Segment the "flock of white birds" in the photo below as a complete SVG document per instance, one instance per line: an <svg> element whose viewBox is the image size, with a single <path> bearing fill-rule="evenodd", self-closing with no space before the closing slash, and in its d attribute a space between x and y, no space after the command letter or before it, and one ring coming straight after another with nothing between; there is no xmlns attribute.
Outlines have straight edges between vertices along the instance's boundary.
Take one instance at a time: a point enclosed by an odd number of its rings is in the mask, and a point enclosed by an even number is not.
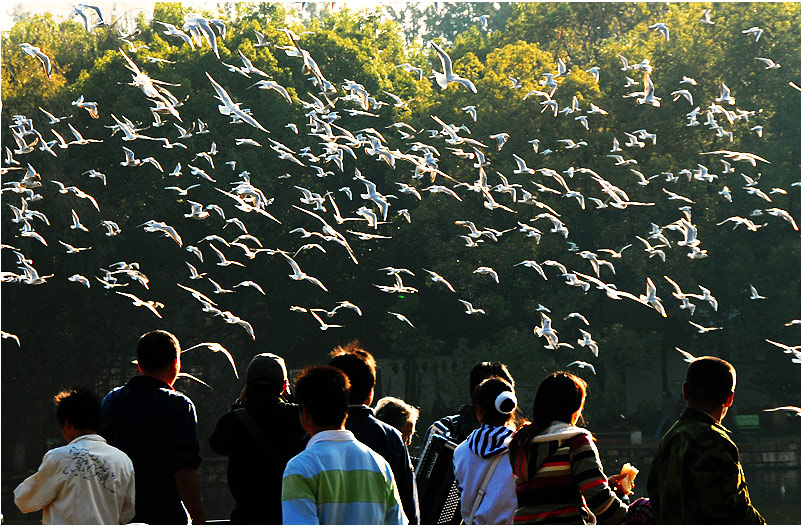
<svg viewBox="0 0 803 527"><path fill-rule="evenodd" d="M609 280L616 274L614 263L628 257L624 251L643 251L663 261L680 249L692 262L708 256L693 219L695 200L682 194L682 182L700 181L719 187L720 198L729 202L737 191L754 196L756 207L750 215L725 217L718 225L731 224L755 232L773 221L787 222L790 229L799 230L791 213L773 205L773 194L786 194L801 183L790 179L788 188L761 189L759 175L749 176L739 169L770 163L757 154L723 149L699 153L721 170L700 163L676 172L643 175L632 152L657 144L658 133L644 129L622 132L596 168L570 166L566 171L526 166L548 160L551 151L586 148L591 137L562 139L550 145L531 139L533 153L502 153L510 134L503 132L475 140L467 126L450 124L433 115L433 129L417 130L406 122L393 122L384 133L371 127L349 131L342 116L379 117L383 107L404 107L408 102L391 93L372 95L357 81L345 79L339 87L327 79L325 70L302 45L305 36L284 28L285 43L273 42L257 31L254 47L272 46L297 59L313 93L296 98L237 50L243 66L221 62L231 74L260 79L252 87L277 92L276 104L289 104L304 111L305 122L286 124L292 132L313 137L312 144L296 151L270 137L257 116L227 91L225 73L206 76L219 104L216 110L232 119L226 129L210 130L201 118L188 119L180 113L183 102L166 88L168 84L149 77L140 64L170 61L147 56L147 46L136 45L137 33L120 37L128 49L119 51L131 75L130 85L140 89L155 121L146 125L104 112L103 101L89 102L81 96L71 104L97 118L112 118L111 134L88 128L80 131L67 120L74 116L56 117L63 109L42 109L40 116L17 115L9 127L18 148L5 151L3 194L19 232L12 234L4 221L4 239L59 248L36 231L38 225L51 224L45 212L50 199L73 199L72 222L60 236L80 241L70 232L104 228L110 238L127 229L142 229L169 237L187 256L187 276L177 284L196 300L205 313L241 327L255 340L260 327L221 307L225 295L246 287L266 295L260 284L250 280L225 286L225 275L197 271L200 264L243 267L274 255L287 262L291 280L307 281L324 291L329 290L321 280L304 272L298 256L314 250L331 258L348 258L360 264L352 245L389 239L382 226L413 221L414 213L399 204L440 197L464 202L470 192L479 195L485 208L509 216L510 228L502 230L479 226L467 219L453 222L467 229L461 238L468 250L515 235L532 244L545 236L562 236L568 245L565 260L524 260L508 272L482 265L472 272L499 283L501 274L528 267L543 280L559 279L569 287L603 291L611 301L626 300L667 316L666 289L691 316L701 303L716 312L719 301L703 283L686 292L670 277L646 278L644 293L623 291ZM140 225L118 225L111 216L99 225L84 226L77 211L85 203L101 213L104 193L114 192L114 177L123 170L115 166L86 168L81 186L94 188L94 196L76 186L45 178L22 156L52 154L97 142L121 141L121 168L150 166L149 177L161 177L182 207L190 205L183 217L210 225L210 235L187 244L176 227L155 219ZM245 169L227 187L222 181L238 171L235 161L216 162L217 146L211 139L208 151L187 154L187 160L171 169L154 157L138 158L135 146L142 141L159 141L165 149L188 148L180 141L214 132L217 141L233 141L238 148L269 148L297 174L317 175L318 189L295 185L300 201L292 206L310 217L289 232L310 243L284 249L263 247L263 241L249 232L247 224L283 224L284 212L254 184ZM639 188L662 183L664 199L678 202L678 219L666 225L651 224L651 229L621 248L582 248L569 239L570 229L558 212L566 198L580 208L647 208L656 204L631 198L637 188L625 190L600 175L619 165L630 170ZM716 94L695 91L696 80L684 76L671 94L672 102L663 101L650 77L655 66L647 57L637 62L620 55L623 95L637 105L687 105L686 125L706 128L725 144L733 140L734 123L759 121L748 132L763 136L757 109L742 109L724 81ZM2 271L2 281L36 286L49 279L74 281L84 287L102 286L161 317L164 303L141 298L159 293L148 289L148 277L138 263L119 261L99 270L94 278L53 269L41 275L24 251L10 243L1 246L17 255L18 272ZM549 112L557 119L574 119L581 134L608 111L593 104L584 109L576 97L562 110L556 98L562 78L572 74L559 58L554 70L541 73L540 89L522 93L520 80L510 76L510 97L534 98L534 112ZM209 47L219 60L218 40L227 38L223 21L189 13L182 28L156 21L176 46ZM460 289L435 269L410 270L389 265L378 271L392 282L374 284L382 293L417 294L409 282L422 275L454 294L469 316L483 316L486 310L461 297ZM561 342L547 306L539 305L540 319L534 331L548 349L586 347L595 358L600 349L589 331L581 329L577 341ZM358 170L346 175L343 163L364 155L395 170L394 187L382 188ZM477 94L474 82L455 73L448 53L433 42L441 67L431 73L441 90L453 85ZM329 308L291 305L291 311L310 314L322 331L343 326L327 323L343 308L362 316L362 309L346 299ZM476 181L461 182L438 168L443 151L476 169ZM100 8L79 4L72 13L81 17L88 31L105 24ZM49 78L53 63L37 46L23 42L21 50L39 60ZM191 199L201 185L220 192L220 203L202 203ZM800 363L800 347L767 340ZM77 241L55 240L70 254L89 250ZM571 184L580 179L597 184L599 193L580 192ZM658 21L650 27L669 40L671 27ZM404 142L405 152L388 147L387 133ZM398 66L421 80L423 69L407 63ZM763 31L754 26L741 32L758 43ZM219 343L203 343L208 349L225 353L234 368L232 356ZM768 71L782 67L770 58L755 57ZM508 182L514 176L538 176L531 184ZM481 113L475 105L461 108L475 122ZM388 311L389 315L414 328L406 314ZM749 283L750 301L767 299ZM588 360L578 360L567 365L594 370ZM567 316L591 327L585 316L575 311ZM700 333L721 330L688 321ZM501 162L492 165L485 157L489 148ZM239 138L250 127L263 134ZM707 9L699 22L714 25ZM599 66L588 70L599 83ZM20 339L4 330L2 338ZM477 17L480 24L487 25L487 17Z"/></svg>

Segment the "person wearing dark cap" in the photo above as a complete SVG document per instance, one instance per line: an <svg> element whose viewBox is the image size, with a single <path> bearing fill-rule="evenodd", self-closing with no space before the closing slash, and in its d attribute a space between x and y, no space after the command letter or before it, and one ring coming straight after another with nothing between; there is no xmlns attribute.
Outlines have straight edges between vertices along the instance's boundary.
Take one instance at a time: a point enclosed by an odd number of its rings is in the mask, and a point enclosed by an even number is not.
<svg viewBox="0 0 803 527"><path fill-rule="evenodd" d="M300 441L305 432L300 423L297 405L286 402L290 392L284 359L272 353L262 353L254 357L247 368L246 383L232 409L220 418L209 440L210 447L216 452L229 458L227 475L229 488L235 500L235 507L230 516L231 522L237 524L282 524L281 495L282 477L287 461L300 452L302 448Z"/></svg>

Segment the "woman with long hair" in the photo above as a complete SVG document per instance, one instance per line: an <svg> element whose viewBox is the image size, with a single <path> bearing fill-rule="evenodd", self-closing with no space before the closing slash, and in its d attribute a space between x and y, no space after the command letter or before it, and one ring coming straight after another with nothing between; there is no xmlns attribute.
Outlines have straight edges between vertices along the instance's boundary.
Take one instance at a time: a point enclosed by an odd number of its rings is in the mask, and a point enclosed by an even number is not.
<svg viewBox="0 0 803 527"><path fill-rule="evenodd" d="M517 402L513 386L499 377L491 377L481 382L474 390L472 397L477 418L481 426L470 434L455 450L453 458L455 478L461 492L461 512L465 524L513 524L513 512L516 508L516 493L510 464L507 459L508 444L514 431L514 414L517 407Z"/></svg>
<svg viewBox="0 0 803 527"><path fill-rule="evenodd" d="M576 426L584 407L587 385L582 379L570 373L560 371L551 374L542 381L534 398L531 422L521 427L512 437L509 448L509 454L514 476L518 506L514 515L514 523L588 523L621 524L629 508L616 494L623 495L623 475L605 476L592 435L588 430Z"/></svg>

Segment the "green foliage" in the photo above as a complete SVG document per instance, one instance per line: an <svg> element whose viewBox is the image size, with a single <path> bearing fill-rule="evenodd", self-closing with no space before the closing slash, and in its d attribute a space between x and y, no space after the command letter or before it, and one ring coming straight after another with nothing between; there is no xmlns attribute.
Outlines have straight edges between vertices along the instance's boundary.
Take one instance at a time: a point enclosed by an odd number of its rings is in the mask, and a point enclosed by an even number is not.
<svg viewBox="0 0 803 527"><path fill-rule="evenodd" d="M541 377L578 359L595 364L597 376L588 375L596 423L618 426L625 407L626 376L680 360L674 346L699 354L715 353L761 372L746 375L775 404L793 404L799 392L799 369L789 367L789 357L763 340L792 343L800 334L784 324L800 314L800 237L786 221L767 215L751 217L752 210L779 207L800 218L799 187L790 186L800 175L800 93L788 85L800 80L800 5L791 3L671 4L621 3L451 3L440 6L413 4L383 11L328 11L326 4L309 5L300 15L285 3L233 4L224 16L228 35L218 39L220 61L205 42L195 49L164 33L160 21L181 27L191 5L158 2L151 21L141 15L135 43L149 48L130 53L114 27L86 30L73 19L57 24L50 14L25 18L3 35L2 120L4 133L17 113L31 117L48 141L51 135L38 106L63 116L86 136L105 141L57 151L58 158L36 150L26 158L41 173L50 226L35 224L50 246L20 236L9 207L3 211L3 242L21 248L43 274L57 274L45 286L4 285L4 328L39 350L64 342L56 363L67 375L89 375L66 360L87 333L103 344L91 369L128 364L132 339L155 324L151 313L100 287L95 278L114 261L138 261L151 280L149 291L130 288L166 304L164 325L186 340L224 341L242 369L252 354L275 348L297 366L322 360L322 351L356 337L379 356L410 359L457 356L469 361L500 360L511 365L525 410ZM299 186L327 196L325 216L338 231L355 230L392 236L391 240L363 241L347 234L359 263L355 266L342 246L313 238L327 250L300 252L298 264L330 290L286 279L290 267L280 253L248 260L234 248L220 249L248 267L218 267L204 237L221 231L228 240L236 228L215 216L200 222L185 218L190 200L221 205L229 217L240 217L267 248L292 251L309 241L289 232L295 228L320 229L319 221L291 207L299 204ZM642 295L648 277L656 284L668 317L629 299L613 300L592 284L588 291L566 285L556 268L544 267L548 280L518 262L557 260L573 271L595 276L589 262L568 249L568 241L603 258L599 249L632 246L598 276L620 290ZM321 134L310 134L313 97L326 102L294 53L284 27L291 28L333 86L331 126L357 158L345 154L342 171L324 157ZM186 261L227 287L251 279L265 287L265 298L246 287L219 298L220 306L252 322L258 340L206 313L175 283L187 284ZM679 233L666 228L666 261L648 255L636 235L647 239L652 223L663 227L685 216L661 188L692 198L691 215L707 259L690 260ZM484 194L471 189L480 175L470 146L448 142L432 116L462 129L458 135L485 144L487 185L495 188L505 177L517 190L517 198L494 189L490 195L510 210L486 208ZM392 199L387 222L372 230L362 222L333 223L332 200L346 218L365 202L355 168ZM182 121L163 115L164 128L155 125L151 101L134 85L119 49L123 49L139 68L177 97ZM688 112L699 105L701 124L724 82L732 92L748 119L729 123L722 113L715 119L734 134L731 142L704 125L689 126ZM114 126L113 116L133 120L144 135L178 141L175 124L191 130L200 118L213 132L181 140L187 148L163 149L161 140L124 143L102 126ZM272 203L267 209L283 223L239 211L219 190L229 190L244 172ZM207 73L271 133L267 134L221 114ZM442 66L431 41L443 43L457 73L475 82L477 95L455 82L442 91L429 76ZM326 322L346 326L318 332L311 314L292 312L289 306L330 308L345 298L364 308L362 317L345 309ZM171 241L137 226L151 219L175 225L187 243L200 246L212 261L200 262ZM621 70L620 54L633 64L649 57L659 107L638 104L628 94L643 89L643 71ZM610 157L613 141L642 128L658 134L656 142L619 152L639 165L616 166ZM599 181L579 168L589 168L645 206L596 208L590 197L606 200ZM719 311L698 299L693 317L681 310L664 275L674 279L686 294L708 287L719 300ZM388 150L399 152L393 168L344 133L365 134L368 127L383 133ZM536 190L538 184L559 190L557 180L541 172L517 175L513 153L534 169L553 169L586 198L585 209L562 191ZM404 279L420 291L404 295L380 293L375 286L394 282L377 269L390 265L411 269L417 276ZM263 76L235 74L222 63L241 68L239 52L291 94L290 105L275 91L253 87ZM561 341L575 347L548 350L532 330L541 318L539 305L547 306ZM556 73L559 57L569 73L557 80L558 117L533 90L545 91L543 72ZM236 382L220 373L218 358L197 354L186 361L222 386ZM771 162L756 165L730 160L736 171L726 174L719 156L700 153L723 150L754 153ZM364 115L349 113L363 108L346 98L346 79L361 84L378 103ZM56 191L53 179L97 195L102 211ZM485 235L470 249L459 236L469 232L460 220L505 233L495 241ZM320 158L303 166L278 157L274 140L299 153L307 147ZM124 146L160 161L163 173L151 166L121 167ZM48 82L38 60L21 52L22 41L38 46L53 60L54 75ZM425 157L420 145L430 146L440 175L418 177L415 164ZM770 203L746 192L742 174L756 180L763 191L780 188ZM4 349L4 379L32 366L28 357L15 362ZM765 225L755 232L719 222L737 214ZM580 329L591 331L600 348L599 358L577 344ZM100 120L69 104L80 96L100 104ZM111 218L125 228L119 239L108 238L95 226ZM568 238L550 230L546 204L570 230ZM73 208L92 228L88 234L68 230ZM57 239L94 248L77 255L64 255ZM434 270L451 282L457 293L429 280L423 268ZM87 292L65 278L79 272L94 282ZM204 168L217 180L214 186L191 174L188 165ZM424 190L433 183L454 189L462 200ZM164 187L203 183L188 196L178 196ZM106 187L82 174L91 167L107 173ZM710 183L690 177L701 165L719 178ZM466 315L458 297L486 310L486 315ZM670 26L670 41L647 27L659 20ZM683 87L694 93L694 105L670 95ZM489 265L500 274L499 284L474 270ZM209 151L216 142L215 169L195 154ZM687 321L726 328L701 335ZM443 389L462 399L462 382L447 381ZM748 289L752 282L770 301L750 301ZM782 68L768 71L754 57L772 57ZM522 223L541 230L540 241L520 233ZM53 334L40 334L42 313L52 318ZM766 31L759 41L741 31L757 24ZM393 125L400 121L417 130L408 140ZM417 188L423 199L400 193L398 182ZM396 66L406 62L423 69L423 79ZM590 319L590 328L566 316L576 310ZM712 8L714 26L698 22L705 8ZM498 149L491 135L507 131L509 140ZM4 269L15 269L13 253L3 251ZM270 45L256 48L255 30L265 35ZM567 149L560 140L586 141L582 148ZM726 183L734 196L730 203L718 193ZM324 179L315 174L314 164L334 173ZM234 144L242 138L258 141L262 147ZM410 103L395 108L388 92ZM490 13L487 32L475 18ZM406 314L415 329L388 314ZM167 176L179 162L184 166L180 177ZM3 133L3 146L16 147L10 134ZM651 180L641 186L631 167ZM698 85L679 84L684 75L696 79ZM608 114L588 114L592 102ZM18 172L8 172L3 181L19 181ZM523 189L542 205L524 202ZM352 200L339 190L346 185L355 192ZM599 66L599 82L586 70ZM9 205L20 200L4 189ZM476 123L464 108L476 107ZM639 86L623 87L629 75ZM411 224L397 213L407 208ZM750 128L763 125L763 138ZM63 134L64 122L51 128Z"/></svg>

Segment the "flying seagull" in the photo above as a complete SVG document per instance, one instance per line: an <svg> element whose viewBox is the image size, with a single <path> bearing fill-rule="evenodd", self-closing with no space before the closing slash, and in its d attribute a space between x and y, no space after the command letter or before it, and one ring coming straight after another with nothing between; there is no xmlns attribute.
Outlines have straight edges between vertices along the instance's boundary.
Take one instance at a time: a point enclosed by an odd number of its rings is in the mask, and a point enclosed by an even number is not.
<svg viewBox="0 0 803 527"><path fill-rule="evenodd" d="M456 82L465 86L470 89L473 93L477 93L476 87L474 86L473 82L454 73L452 69L452 60L444 50L434 42L430 43L440 57L443 72L438 72L433 69L433 75L437 83L442 89L446 89L449 83Z"/></svg>
<svg viewBox="0 0 803 527"><path fill-rule="evenodd" d="M38 58L42 63L45 73L48 79L51 79L52 66L50 58L44 53L43 53L39 47L31 45L32 44L26 42L21 44L20 45L23 52L30 56Z"/></svg>

